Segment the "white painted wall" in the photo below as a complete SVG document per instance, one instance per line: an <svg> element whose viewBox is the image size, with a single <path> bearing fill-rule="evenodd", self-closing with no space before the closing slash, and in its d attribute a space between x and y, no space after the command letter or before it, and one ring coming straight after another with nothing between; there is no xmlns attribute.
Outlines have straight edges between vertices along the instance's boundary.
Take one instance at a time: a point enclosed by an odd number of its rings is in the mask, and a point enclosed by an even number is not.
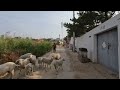
<svg viewBox="0 0 120 90"><path fill-rule="evenodd" d="M76 38L76 42L75 40L76 46L78 52L79 48L87 48L88 52L88 58L92 59L93 46L92 42L93 44L93 36L89 37L91 35L88 31L88 33L80 37Z"/></svg>
<svg viewBox="0 0 120 90"><path fill-rule="evenodd" d="M120 76L120 14L116 15L115 17L113 17L100 25L87 33L80 37L77 37L75 43L75 45L77 49L77 52L79 48L87 48L88 52L88 58L90 58L93 62L97 62L97 41L96 34L98 34L106 31L111 29L112 28L116 26L118 27L118 55L119 69L119 78ZM72 40L71 42L73 42ZM92 37L89 37L90 36Z"/></svg>
<svg viewBox="0 0 120 90"><path fill-rule="evenodd" d="M72 36L69 44L73 44L73 38Z"/></svg>

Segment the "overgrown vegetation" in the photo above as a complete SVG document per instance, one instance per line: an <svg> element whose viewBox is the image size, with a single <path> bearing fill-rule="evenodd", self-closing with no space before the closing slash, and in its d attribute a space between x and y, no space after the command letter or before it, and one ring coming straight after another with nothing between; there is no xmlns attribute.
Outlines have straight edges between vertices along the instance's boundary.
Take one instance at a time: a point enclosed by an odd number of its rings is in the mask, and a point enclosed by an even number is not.
<svg viewBox="0 0 120 90"><path fill-rule="evenodd" d="M27 53L31 53L37 56L41 56L50 51L51 51L52 47L52 46L51 42L47 41L43 41L41 42L33 41L32 39L28 39L18 38L20 39L13 38L9 38L3 39L5 38L0 38L0 57L3 53L4 55L9 53L9 54L14 52L15 53L19 54L20 55Z"/></svg>

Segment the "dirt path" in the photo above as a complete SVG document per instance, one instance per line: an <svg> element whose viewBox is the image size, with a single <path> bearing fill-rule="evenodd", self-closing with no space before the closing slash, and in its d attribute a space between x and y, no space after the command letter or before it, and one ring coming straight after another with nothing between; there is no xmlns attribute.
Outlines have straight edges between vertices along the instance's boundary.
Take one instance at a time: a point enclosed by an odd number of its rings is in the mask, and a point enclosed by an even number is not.
<svg viewBox="0 0 120 90"><path fill-rule="evenodd" d="M76 53L71 52L68 48L66 51L67 56L69 57L71 70L74 74L74 78L77 79L116 79L119 77L115 76L115 74L101 65L100 64L96 64L91 62L87 63L81 63L77 57L78 54Z"/></svg>
<svg viewBox="0 0 120 90"><path fill-rule="evenodd" d="M74 53L68 49L60 48L58 46L57 50L65 60L63 64L63 71L59 71L59 73L56 73L54 69L53 68L50 70L46 72L44 71L46 70L38 70L35 72L34 72L33 76L32 76L27 79L117 79L117 78L113 73L102 66L101 65L92 63L93 62L87 63L82 63L78 60L77 55L77 53ZM44 56L47 56L51 53L48 53Z"/></svg>
<svg viewBox="0 0 120 90"><path fill-rule="evenodd" d="M117 75L116 77L114 73L108 70L102 66L101 65L92 63L93 62L87 63L81 63L77 57L77 53L74 53L68 49L66 49L58 47L57 50L57 52L61 54L61 55L65 60L63 64L63 70L58 72L57 74L53 67L52 68L52 69L47 71L47 72L43 69L39 70L41 69L36 68L35 72L32 72L34 73L30 76L26 76L25 78L24 73L21 74L18 79L118 79ZM49 56L51 52L50 52L45 55L43 56ZM18 76L19 71L15 72L17 73ZM25 72L24 69L23 72ZM17 78L17 76L14 77Z"/></svg>

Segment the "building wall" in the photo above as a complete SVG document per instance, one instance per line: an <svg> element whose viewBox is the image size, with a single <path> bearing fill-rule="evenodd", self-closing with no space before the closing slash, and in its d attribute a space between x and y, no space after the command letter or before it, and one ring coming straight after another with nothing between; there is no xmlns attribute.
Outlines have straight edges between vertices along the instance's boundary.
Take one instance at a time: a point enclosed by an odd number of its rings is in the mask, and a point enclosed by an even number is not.
<svg viewBox="0 0 120 90"><path fill-rule="evenodd" d="M92 60L93 62L97 62L97 36L96 35L109 30L114 27L117 26L118 30L118 55L119 69L119 73L120 71L120 14L116 15L115 17L113 17L100 25L87 33L80 37L77 37L75 41L75 45L77 49L77 52L79 48L87 48L88 52L88 58ZM120 78L120 73L119 76Z"/></svg>

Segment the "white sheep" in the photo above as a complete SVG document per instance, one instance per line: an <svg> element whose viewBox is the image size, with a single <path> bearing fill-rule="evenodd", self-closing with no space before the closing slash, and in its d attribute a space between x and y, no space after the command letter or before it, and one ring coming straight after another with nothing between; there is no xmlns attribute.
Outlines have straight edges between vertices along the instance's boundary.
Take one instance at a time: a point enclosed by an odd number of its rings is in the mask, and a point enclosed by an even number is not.
<svg viewBox="0 0 120 90"><path fill-rule="evenodd" d="M33 71L33 67L32 63L27 63L29 64L25 65L25 72L26 70L25 75L30 75Z"/></svg>
<svg viewBox="0 0 120 90"><path fill-rule="evenodd" d="M13 62L6 62L8 63L1 64L0 67L0 76L3 75L7 74L5 73L9 73L13 76L10 77L13 78L14 74L14 72L15 68L21 66L19 65L18 65Z"/></svg>
<svg viewBox="0 0 120 90"><path fill-rule="evenodd" d="M56 71L57 71L57 73L61 66L62 71L63 69L62 64L63 66L63 61L65 61L63 58L61 58L63 59L55 60L50 64L53 65Z"/></svg>
<svg viewBox="0 0 120 90"><path fill-rule="evenodd" d="M42 67L43 64L42 59L43 61L43 57L38 57L37 59L39 66L39 70L40 68L40 64Z"/></svg>
<svg viewBox="0 0 120 90"><path fill-rule="evenodd" d="M49 56L53 57L53 59L58 60L62 57L61 56L59 53L53 53Z"/></svg>
<svg viewBox="0 0 120 90"><path fill-rule="evenodd" d="M35 66L33 67L37 67L38 61L35 55L30 55L30 63L31 63ZM33 68L33 70L34 70L34 69Z"/></svg>
<svg viewBox="0 0 120 90"><path fill-rule="evenodd" d="M35 65L36 65L37 59L35 55L30 55L30 62Z"/></svg>
<svg viewBox="0 0 120 90"><path fill-rule="evenodd" d="M42 57L42 62L47 65L44 66L47 68L49 67L51 70L51 65L49 64L51 64L53 60L52 56L51 58L49 57L50 58L46 57ZM46 69L45 68L45 70L46 70Z"/></svg>
<svg viewBox="0 0 120 90"><path fill-rule="evenodd" d="M20 65L21 68L19 74L20 74L22 69L25 69L25 64L26 66L29 62L30 64L30 58L25 58L27 59L18 59L16 62L16 64Z"/></svg>
<svg viewBox="0 0 120 90"><path fill-rule="evenodd" d="M20 59L16 60L16 62L14 63L18 64L23 68L25 68L25 64L26 66L29 62L30 64L30 58L25 58L27 59Z"/></svg>
<svg viewBox="0 0 120 90"><path fill-rule="evenodd" d="M20 56L19 59L23 59L30 58L30 55L32 55L32 53L27 53L25 54Z"/></svg>

